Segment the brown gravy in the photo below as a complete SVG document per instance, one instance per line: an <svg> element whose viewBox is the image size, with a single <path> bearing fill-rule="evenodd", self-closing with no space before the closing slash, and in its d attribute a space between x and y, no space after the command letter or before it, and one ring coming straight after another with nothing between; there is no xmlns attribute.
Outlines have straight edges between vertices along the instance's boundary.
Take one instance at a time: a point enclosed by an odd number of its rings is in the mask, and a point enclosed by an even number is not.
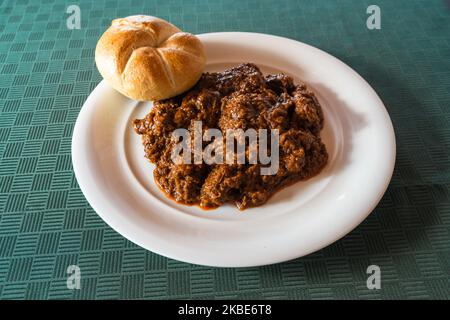
<svg viewBox="0 0 450 320"><path fill-rule="evenodd" d="M231 201L240 209L262 205L275 193L283 187L311 177L319 173L328 161L328 155L326 149L320 138L320 133L324 120L321 107L314 94L303 84L294 84L292 77L282 74L264 76L256 65L247 63L222 72L212 73L204 73L198 83L190 90L174 98L155 102L153 107L143 119L137 119L133 122L135 131L142 136L146 157L157 166L154 171L155 182L164 193L176 202L189 205L197 205L206 209L214 208ZM277 129L279 133L279 167L274 175L260 175L260 164L213 164L209 165L204 162L197 164L176 164L172 161L171 154L174 144L171 135L175 129L184 128L192 132L192 121L202 121L204 131L208 128L216 128L224 132L228 129Z"/></svg>

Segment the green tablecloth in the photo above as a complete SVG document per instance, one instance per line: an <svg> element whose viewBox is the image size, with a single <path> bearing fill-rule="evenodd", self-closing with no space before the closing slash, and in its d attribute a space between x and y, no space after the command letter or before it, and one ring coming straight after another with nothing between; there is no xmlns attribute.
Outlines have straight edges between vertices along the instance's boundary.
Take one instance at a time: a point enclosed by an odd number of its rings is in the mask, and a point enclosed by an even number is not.
<svg viewBox="0 0 450 320"><path fill-rule="evenodd" d="M117 1L42 1L20 0L2 2L0 9L0 298L76 299L139 298L287 298L291 299L356 298L370 299L421 298L449 299L450 244L450 1L351 1L256 1ZM168 259L138 247L115 232L102 221L88 204L78 186L71 166L71 136L78 113L85 99L101 79L94 65L93 53L97 40L112 19L138 13L161 16L188 32L244 31L266 33L293 38L320 48L338 57L359 72L377 91L387 107L395 128L398 147L396 168L389 189L376 209L358 228L336 243L314 254L281 264L256 268L226 269L197 266ZM81 30L69 30L66 26L66 7L77 3L81 9ZM81 268L81 290L69 290L66 285L66 267L73 264ZM373 2L381 7L381 30L368 30L366 9ZM366 269L371 263L381 267L381 290L368 290Z"/></svg>

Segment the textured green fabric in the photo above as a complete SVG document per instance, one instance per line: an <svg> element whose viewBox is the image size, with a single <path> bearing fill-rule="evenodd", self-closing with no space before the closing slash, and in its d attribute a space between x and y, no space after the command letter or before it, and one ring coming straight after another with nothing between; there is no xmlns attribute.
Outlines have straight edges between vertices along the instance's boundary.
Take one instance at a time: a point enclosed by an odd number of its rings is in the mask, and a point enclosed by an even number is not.
<svg viewBox="0 0 450 320"><path fill-rule="evenodd" d="M0 298L77 299L138 298L272 298L309 299L342 298L382 299L449 298L450 242L450 1L351 1L256 1L120 1L116 0L68 2L49 0L39 2L20 0L2 2L0 9ZM374 87L385 103L394 124L398 144L396 169L390 187L375 211L355 230L338 242L314 254L285 263L257 268L226 269L197 266L168 259L147 251L126 240L105 224L87 203L76 182L71 163L71 136L78 113L85 99L101 79L94 65L94 49L98 38L113 18L140 13L161 16L189 32L242 31L267 33L300 40L329 52L353 67ZM367 6L375 2L381 7L381 30L366 29ZM81 10L81 30L66 29L67 5L79 3ZM381 267L382 290L368 290L366 268L373 263ZM73 264L81 268L81 290L69 290L66 286L66 267Z"/></svg>

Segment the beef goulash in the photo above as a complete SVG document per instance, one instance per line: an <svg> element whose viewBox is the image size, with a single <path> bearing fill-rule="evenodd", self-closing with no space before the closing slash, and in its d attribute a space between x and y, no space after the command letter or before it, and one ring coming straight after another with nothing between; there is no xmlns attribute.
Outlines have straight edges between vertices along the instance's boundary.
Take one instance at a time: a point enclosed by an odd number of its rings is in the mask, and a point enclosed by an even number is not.
<svg viewBox="0 0 450 320"><path fill-rule="evenodd" d="M255 64L246 63L222 72L204 73L194 87L180 95L169 99L156 101L148 114L142 119L133 120L134 129L142 138L146 156L150 162L156 165L153 174L156 183L165 194L179 203L191 205L198 205L203 208L216 208L226 203L234 203L240 210L262 205L275 193L283 187L318 174L327 163L328 155L320 136L324 121L321 107L314 94L303 84L294 84L293 79L285 74L268 75L264 76ZM203 129L216 128L222 131L224 136L227 129L279 129L279 167L274 175L261 175L260 170L261 164L205 164L177 164L172 161L171 154L175 143L172 138L172 133L175 129L184 128L192 130L192 124L194 120L202 121Z"/></svg>

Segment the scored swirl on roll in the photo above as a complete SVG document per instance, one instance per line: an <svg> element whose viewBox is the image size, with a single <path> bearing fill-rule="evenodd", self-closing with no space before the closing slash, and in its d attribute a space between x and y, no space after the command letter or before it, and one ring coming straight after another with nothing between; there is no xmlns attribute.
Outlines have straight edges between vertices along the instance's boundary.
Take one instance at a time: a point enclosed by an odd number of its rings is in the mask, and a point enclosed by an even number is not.
<svg viewBox="0 0 450 320"><path fill-rule="evenodd" d="M206 59L202 42L194 35L182 31L170 23L157 17L138 15L113 20L111 25L99 39L95 53L95 59L97 67L102 76L114 88L126 96L139 101L158 100L169 98L178 95L192 87L199 79L203 71Z"/></svg>

